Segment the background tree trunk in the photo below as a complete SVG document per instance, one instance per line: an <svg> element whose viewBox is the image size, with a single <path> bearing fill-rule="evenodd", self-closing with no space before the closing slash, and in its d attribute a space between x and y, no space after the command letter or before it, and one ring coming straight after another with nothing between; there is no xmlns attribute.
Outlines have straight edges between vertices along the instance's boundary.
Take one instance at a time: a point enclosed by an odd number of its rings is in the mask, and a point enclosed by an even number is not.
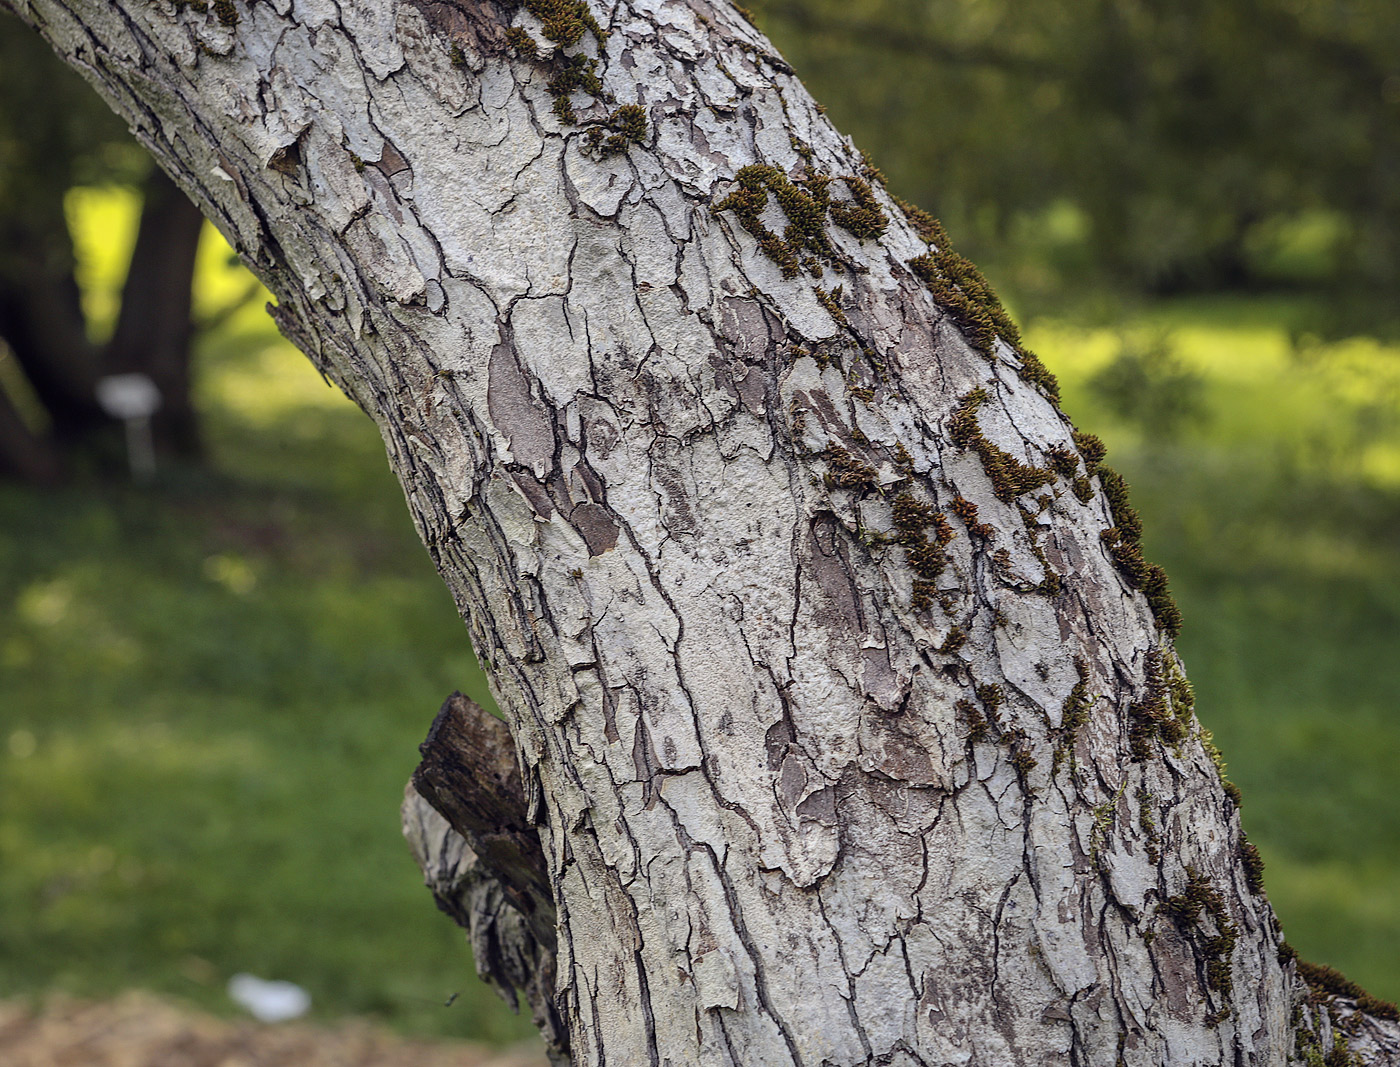
<svg viewBox="0 0 1400 1067"><path fill-rule="evenodd" d="M142 372L151 378L161 391L162 405L152 420L153 443L159 456L193 458L201 452L197 417L191 399L190 359L193 328L191 319L192 285L203 216L190 199L161 170L155 169L143 187L143 205L138 232L122 294L121 311L112 337L102 356L106 373Z"/></svg>
<svg viewBox="0 0 1400 1067"><path fill-rule="evenodd" d="M1027 351L981 278L925 215L905 217L759 34L730 7L708 5L408 2L141 4L0 0L15 7L96 84L277 295L279 326L377 420L421 534L459 606L511 726L525 823L537 829L556 915L557 997L576 1064L1278 1064L1360 1054L1392 1064L1400 1026L1354 1011L1359 991L1306 987L1285 948L1169 639L1177 623L1161 574L1143 561L1122 484L1055 407L1053 380ZM470 843L472 798L437 799ZM524 898L513 862L497 869L502 907Z"/></svg>
<svg viewBox="0 0 1400 1067"><path fill-rule="evenodd" d="M0 116L0 140L6 147L0 162L0 351L15 357L9 381L28 385L22 419L12 394L0 398L0 473L36 482L53 482L66 470L124 466L121 429L104 413L96 397L97 381L106 374L140 372L152 378L161 391L162 406L152 419L153 443L160 456L194 458L199 452L197 421L190 399L191 285L203 218L185 194L135 144L112 114L27 26L0 12L0 92L8 106ZM94 344L75 275L76 257L65 206L75 185L136 185L142 198L139 228L122 290L120 310L110 341Z"/></svg>
<svg viewBox="0 0 1400 1067"><path fill-rule="evenodd" d="M154 169L143 184L140 223L121 296L121 307L111 340L96 345L87 336L87 323L74 273L74 253L63 209L65 189L58 183L41 199L37 214L32 201L0 214L5 253L0 259L0 338L13 354L49 422L45 434L37 435L19 420L7 396L0 403L0 468L29 481L52 482L64 466L94 460L112 466L121 452L120 430L95 399L97 382L103 375L136 372L148 375L161 391L162 406L152 419L153 444L159 456L193 458L201 453L198 422L191 398L190 358L193 332L191 317L192 283L203 215L162 170Z"/></svg>

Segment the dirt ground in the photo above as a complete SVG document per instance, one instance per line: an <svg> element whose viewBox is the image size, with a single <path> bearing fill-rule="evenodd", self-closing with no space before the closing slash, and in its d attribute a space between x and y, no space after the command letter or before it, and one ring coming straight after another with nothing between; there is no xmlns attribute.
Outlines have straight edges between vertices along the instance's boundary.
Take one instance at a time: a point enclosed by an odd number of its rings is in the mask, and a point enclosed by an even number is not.
<svg viewBox="0 0 1400 1067"><path fill-rule="evenodd" d="M7 1067L544 1067L545 1060L538 1051L503 1053L466 1043L413 1040L355 1020L328 1026L298 1023L273 1025L221 1019L146 994L128 993L115 1000L99 1002L53 999L38 1008L23 1004L0 1002L0 1063Z"/></svg>

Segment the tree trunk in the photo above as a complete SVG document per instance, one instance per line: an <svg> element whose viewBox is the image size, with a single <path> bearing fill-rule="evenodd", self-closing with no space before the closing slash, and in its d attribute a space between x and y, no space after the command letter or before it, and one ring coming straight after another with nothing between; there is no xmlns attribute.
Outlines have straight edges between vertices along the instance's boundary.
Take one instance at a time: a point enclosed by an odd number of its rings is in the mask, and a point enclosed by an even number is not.
<svg viewBox="0 0 1400 1067"><path fill-rule="evenodd" d="M192 403L190 372L192 278L204 216L163 171L155 168L143 186L143 205L139 228L123 290L120 314L112 337L103 355L104 369L109 373L141 372L149 376L161 392L162 406L152 420L153 443L159 455L192 458L201 453L197 416Z"/></svg>
<svg viewBox="0 0 1400 1067"><path fill-rule="evenodd" d="M63 211L62 190L55 190L40 203L25 205L32 210L22 215L7 211L0 219L0 236L5 252L0 268L0 332L49 418L49 434L58 453L94 447L111 424L96 401L95 385L100 372L99 351L87 338L78 287L74 278L73 249Z"/></svg>
<svg viewBox="0 0 1400 1067"><path fill-rule="evenodd" d="M728 6L438 0L179 4L0 0L15 7L98 86L276 294L278 325L377 420L421 534L461 610L514 737L525 822L537 829L556 913L557 999L575 1064L1276 1064L1346 1059L1345 1034L1370 1063L1396 1063L1400 1026L1354 1010L1358 990L1306 986L1288 955L1170 642L1177 621L1159 572L1143 561L1122 484L1056 408L1053 385L980 278L925 215L904 216L759 33ZM473 839L472 798L438 801L500 883L500 909L523 900L518 863L495 868Z"/></svg>
<svg viewBox="0 0 1400 1067"><path fill-rule="evenodd" d="M13 354L48 418L47 433L40 438L14 419L8 396L0 399L0 472L39 484L57 480L65 467L96 459L100 465L115 466L122 446L119 427L98 405L95 386L103 374L138 372L148 375L160 389L163 404L152 420L153 442L160 456L193 458L201 453L197 417L190 394L191 288L203 215L162 170L154 169L143 185L143 202L138 234L122 291L121 308L112 338L104 347L90 342L74 272L74 255L63 207L65 189L55 186L34 202L11 207L0 219L4 253L0 263L0 336Z"/></svg>

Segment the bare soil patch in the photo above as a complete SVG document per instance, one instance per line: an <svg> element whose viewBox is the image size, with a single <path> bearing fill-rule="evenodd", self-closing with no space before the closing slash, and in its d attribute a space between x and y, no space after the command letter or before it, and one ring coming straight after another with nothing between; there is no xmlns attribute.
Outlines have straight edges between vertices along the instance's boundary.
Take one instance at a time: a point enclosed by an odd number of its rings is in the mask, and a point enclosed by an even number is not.
<svg viewBox="0 0 1400 1067"><path fill-rule="evenodd" d="M14 1002L0 1002L0 1063L7 1067L546 1067L543 1053L532 1049L501 1052L471 1043L413 1040L361 1021L352 1020L329 1025L301 1023L275 1025L221 1019L148 994L132 992L110 1001L81 1001L55 997L38 1006Z"/></svg>

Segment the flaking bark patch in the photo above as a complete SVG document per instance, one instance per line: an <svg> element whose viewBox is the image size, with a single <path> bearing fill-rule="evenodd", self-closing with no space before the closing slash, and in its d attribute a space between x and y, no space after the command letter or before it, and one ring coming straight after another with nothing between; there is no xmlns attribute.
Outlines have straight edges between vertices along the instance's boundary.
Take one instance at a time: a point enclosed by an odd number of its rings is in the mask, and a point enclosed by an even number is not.
<svg viewBox="0 0 1400 1067"><path fill-rule="evenodd" d="M552 466L555 442L551 423L542 404L531 394L530 383L509 345L501 344L492 351L488 369L487 407L493 423L506 438L516 461L535 470L538 477Z"/></svg>

